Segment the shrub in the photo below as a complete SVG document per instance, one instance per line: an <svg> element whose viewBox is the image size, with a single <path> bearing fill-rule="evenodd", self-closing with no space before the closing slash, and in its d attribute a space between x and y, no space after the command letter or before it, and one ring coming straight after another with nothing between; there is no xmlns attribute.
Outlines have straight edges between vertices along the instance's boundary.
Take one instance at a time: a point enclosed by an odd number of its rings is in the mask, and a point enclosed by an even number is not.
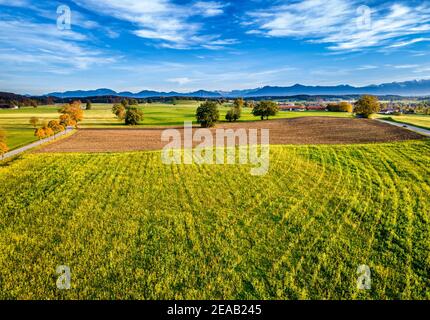
<svg viewBox="0 0 430 320"><path fill-rule="evenodd" d="M353 111L353 107L350 103L346 102L341 102L339 103L329 103L327 107L328 111L335 112L347 112L352 113Z"/></svg>
<svg viewBox="0 0 430 320"><path fill-rule="evenodd" d="M351 104L347 102L342 102L338 104L340 105L339 106L340 112L346 112L351 113L353 112L353 108L352 104Z"/></svg>
<svg viewBox="0 0 430 320"><path fill-rule="evenodd" d="M86 104L86 110L91 110L92 109L92 105L91 101L88 100Z"/></svg>
<svg viewBox="0 0 430 320"><path fill-rule="evenodd" d="M206 128L215 126L216 123L219 119L219 112L217 103L212 101L206 101L206 102L202 104L197 108L196 115L197 122L203 127Z"/></svg>

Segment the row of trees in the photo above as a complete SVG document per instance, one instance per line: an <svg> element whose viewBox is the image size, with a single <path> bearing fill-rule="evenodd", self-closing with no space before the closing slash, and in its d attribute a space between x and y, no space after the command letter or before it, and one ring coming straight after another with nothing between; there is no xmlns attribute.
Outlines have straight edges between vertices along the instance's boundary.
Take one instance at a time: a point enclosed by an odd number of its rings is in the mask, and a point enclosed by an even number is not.
<svg viewBox="0 0 430 320"><path fill-rule="evenodd" d="M142 111L135 107L138 103L136 99L124 99L120 103L116 104L112 107L112 111L119 120L124 120L126 125L138 125L142 121L144 116Z"/></svg>
<svg viewBox="0 0 430 320"><path fill-rule="evenodd" d="M352 113L353 112L359 117L367 118L371 115L380 111L380 104L378 98L374 96L366 95L358 100L354 105L354 106L346 102L335 103L329 104L328 111L348 112ZM197 122L203 127L213 127L219 119L220 115L217 102L213 101L206 101L197 108L196 115ZM255 116L259 117L263 120L275 115L279 112L279 108L278 104L272 101L261 101L253 105L252 114ZM242 98L234 101L233 105L226 115L226 120L231 122L236 121L241 118L242 108L246 105Z"/></svg>
<svg viewBox="0 0 430 320"><path fill-rule="evenodd" d="M218 122L220 117L220 113L218 107L218 103L214 101L206 101L197 108L196 115L197 122L204 128L212 127ZM252 114L255 116L259 116L262 120L267 119L271 116L275 116L279 110L277 103L270 101L261 101L253 106ZM238 99L234 101L233 105L226 115L226 120L230 122L236 121L241 118L242 109L245 105L244 99Z"/></svg>
<svg viewBox="0 0 430 320"><path fill-rule="evenodd" d="M45 124L41 127L36 129L35 132L35 136L39 138L39 139L43 139L54 135L57 133L65 130L65 128L59 124L59 122L55 120L53 120L48 123L49 124ZM55 127L57 131L54 131L53 127Z"/></svg>
<svg viewBox="0 0 430 320"><path fill-rule="evenodd" d="M68 126L78 127L78 123L82 121L84 116L80 101L75 101L71 103L64 105L59 111L60 115L59 120L52 120L47 123L43 123L40 128L36 128L39 123L40 123L40 119L33 117L30 119L30 123L35 127L35 136L41 139L53 136L58 133L64 131Z"/></svg>
<svg viewBox="0 0 430 320"><path fill-rule="evenodd" d="M6 142L6 132L2 130L0 130L0 154L2 159L3 159L5 152L6 154L9 150L9 149Z"/></svg>

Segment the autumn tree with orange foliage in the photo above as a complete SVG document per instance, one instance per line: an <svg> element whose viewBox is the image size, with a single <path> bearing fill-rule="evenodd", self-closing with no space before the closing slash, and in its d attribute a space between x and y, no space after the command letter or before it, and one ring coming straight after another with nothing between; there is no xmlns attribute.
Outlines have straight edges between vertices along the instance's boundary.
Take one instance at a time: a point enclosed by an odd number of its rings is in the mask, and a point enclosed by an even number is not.
<svg viewBox="0 0 430 320"><path fill-rule="evenodd" d="M40 140L46 137L45 130L42 128L38 128L35 130L35 134L34 135L40 139L38 140Z"/></svg>
<svg viewBox="0 0 430 320"><path fill-rule="evenodd" d="M9 149L6 143L6 132L2 130L0 130L0 154L2 159L3 159L5 152L6 154L9 150Z"/></svg>
<svg viewBox="0 0 430 320"><path fill-rule="evenodd" d="M3 160L4 156L4 154L8 152L9 150L9 149L5 142L0 142L0 152L2 160Z"/></svg>
<svg viewBox="0 0 430 320"><path fill-rule="evenodd" d="M84 112L81 107L81 102L79 101L74 101L73 103L64 105L59 111L62 115L61 117L60 115L60 120L61 124L67 127L68 126L73 126L78 127L78 123L82 121L84 116Z"/></svg>
<svg viewBox="0 0 430 320"><path fill-rule="evenodd" d="M65 127L73 126L77 126L77 124L75 120L72 120L69 114L64 114L60 116L60 124Z"/></svg>
<svg viewBox="0 0 430 320"><path fill-rule="evenodd" d="M65 127L62 125L61 125L59 121L55 120L51 120L48 124L48 127L52 129L54 133L54 136L57 133L61 132L65 130Z"/></svg>
<svg viewBox="0 0 430 320"><path fill-rule="evenodd" d="M44 127L43 129L45 133L46 138L47 137L50 137L54 135L54 133L53 129L52 129L49 127Z"/></svg>

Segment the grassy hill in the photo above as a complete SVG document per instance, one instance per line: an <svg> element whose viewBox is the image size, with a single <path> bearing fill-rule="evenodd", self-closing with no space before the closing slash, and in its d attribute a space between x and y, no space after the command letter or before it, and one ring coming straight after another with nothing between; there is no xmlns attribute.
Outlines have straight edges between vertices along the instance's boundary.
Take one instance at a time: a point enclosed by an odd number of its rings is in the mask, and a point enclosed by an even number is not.
<svg viewBox="0 0 430 320"><path fill-rule="evenodd" d="M54 299L58 298L103 299L356 299L430 299L430 215L430 141L347 146L271 146L271 165L269 174L260 177L250 176L248 166L231 165L209 166L168 166L161 164L160 152L149 152L98 154L27 154L18 159L0 166L0 221L0 299L18 298ZM55 283L58 276L55 272L57 265L69 265L72 273L72 290L57 291ZM362 264L369 265L372 273L372 289L368 291L357 290L357 267Z"/></svg>

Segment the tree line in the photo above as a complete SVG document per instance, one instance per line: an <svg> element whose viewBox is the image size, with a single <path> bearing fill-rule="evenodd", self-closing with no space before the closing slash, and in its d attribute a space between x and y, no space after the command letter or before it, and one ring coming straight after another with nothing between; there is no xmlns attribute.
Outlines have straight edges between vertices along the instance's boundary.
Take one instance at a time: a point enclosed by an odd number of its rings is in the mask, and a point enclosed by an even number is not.
<svg viewBox="0 0 430 320"><path fill-rule="evenodd" d="M40 119L36 117L32 117L29 122L35 129L34 135L40 139L46 138L57 134L63 131L68 127L74 127L78 128L78 123L82 121L84 117L84 113L81 105L82 105L81 101L75 101L72 103L63 105L59 111L60 115L58 120L52 120L47 123L43 122L41 127L37 128L38 124L40 124ZM88 103L87 106L88 109Z"/></svg>
<svg viewBox="0 0 430 320"><path fill-rule="evenodd" d="M236 99L233 103L233 105L224 118L230 122L235 122L241 118L242 110L243 107L251 107L253 116L260 117L261 120L268 120L269 117L276 116L279 111L279 107L276 102L263 100L256 103L244 101L243 99ZM335 112L347 112L354 113L357 117L368 118L373 114L379 112L381 107L380 103L377 97L368 95L364 95L353 105L346 102L332 103L327 106L327 110ZM198 123L204 128L213 127L220 120L220 113L218 108L219 102L213 101L206 101L199 106L196 111L196 118Z"/></svg>
<svg viewBox="0 0 430 320"><path fill-rule="evenodd" d="M243 108L252 108L252 114L261 118L261 120L267 119L271 116L275 116L279 111L278 104L272 101L261 101L255 104L241 99L235 99L232 106L226 113L225 119L230 122L234 122L238 121L241 117ZM196 117L197 121L202 127L206 128L213 127L219 121L220 117L220 113L218 108L219 102L211 101L206 101L199 106L196 111Z"/></svg>

